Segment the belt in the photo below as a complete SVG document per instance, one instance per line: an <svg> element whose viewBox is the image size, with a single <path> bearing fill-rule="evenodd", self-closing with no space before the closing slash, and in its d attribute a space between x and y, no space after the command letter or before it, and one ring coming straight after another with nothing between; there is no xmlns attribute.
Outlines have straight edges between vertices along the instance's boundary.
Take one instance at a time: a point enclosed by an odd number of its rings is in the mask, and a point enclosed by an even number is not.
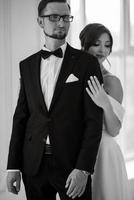
<svg viewBox="0 0 134 200"><path fill-rule="evenodd" d="M51 144L45 144L45 154L52 154L52 148Z"/></svg>

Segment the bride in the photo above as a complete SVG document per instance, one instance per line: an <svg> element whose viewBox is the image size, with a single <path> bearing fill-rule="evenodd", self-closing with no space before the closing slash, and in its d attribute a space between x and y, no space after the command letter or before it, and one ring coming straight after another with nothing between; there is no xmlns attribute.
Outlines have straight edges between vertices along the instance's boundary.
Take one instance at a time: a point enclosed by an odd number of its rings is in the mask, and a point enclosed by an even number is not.
<svg viewBox="0 0 134 200"><path fill-rule="evenodd" d="M88 84L89 88L86 88L88 94L97 105L103 109L104 113L104 118L102 138L98 154L94 172L92 186L93 200L130 200L128 188L128 180L123 156L121 150L114 137L118 135L121 127L124 113L124 110L121 104L123 97L123 92L121 84L119 79L104 68L103 63L104 61L112 51L113 40L112 36L110 32L106 27L101 24L93 23L94 24L89 24L81 31L80 35L81 45L83 50L97 58L99 62L103 77L104 83L105 84L101 85L100 84L96 77L90 77Z"/></svg>

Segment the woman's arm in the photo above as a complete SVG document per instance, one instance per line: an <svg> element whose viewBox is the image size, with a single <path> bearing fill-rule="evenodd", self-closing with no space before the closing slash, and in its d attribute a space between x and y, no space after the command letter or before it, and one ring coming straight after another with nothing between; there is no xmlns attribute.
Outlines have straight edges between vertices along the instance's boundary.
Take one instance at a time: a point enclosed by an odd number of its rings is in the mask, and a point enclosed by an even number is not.
<svg viewBox="0 0 134 200"><path fill-rule="evenodd" d="M109 134L114 137L118 134L121 127L121 123L114 112L111 104L106 92L105 91L104 89L105 87L106 88L109 95L111 96L120 103L122 102L123 94L121 85L119 79L112 76L105 81L104 81L104 88L103 87L98 81L96 77L90 77L90 80L88 81L89 89L88 88L86 89L90 97L91 97L95 104L96 104L103 109L104 113L104 121L106 129Z"/></svg>

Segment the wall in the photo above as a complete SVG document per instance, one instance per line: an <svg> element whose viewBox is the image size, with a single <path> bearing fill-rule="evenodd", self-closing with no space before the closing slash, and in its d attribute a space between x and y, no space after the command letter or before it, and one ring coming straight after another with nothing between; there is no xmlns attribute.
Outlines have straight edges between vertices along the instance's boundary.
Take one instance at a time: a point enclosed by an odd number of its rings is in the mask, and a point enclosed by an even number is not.
<svg viewBox="0 0 134 200"><path fill-rule="evenodd" d="M6 167L7 163L8 147L10 138L12 123L12 118L16 103L19 87L19 61L40 49L41 41L39 38L41 38L40 30L38 26L36 18L37 18L37 10L38 0L0 0L0 200L13 200L17 199L21 200L25 200L25 195L24 190L22 184L22 190L18 196L11 194L7 192L5 180L6 178Z"/></svg>

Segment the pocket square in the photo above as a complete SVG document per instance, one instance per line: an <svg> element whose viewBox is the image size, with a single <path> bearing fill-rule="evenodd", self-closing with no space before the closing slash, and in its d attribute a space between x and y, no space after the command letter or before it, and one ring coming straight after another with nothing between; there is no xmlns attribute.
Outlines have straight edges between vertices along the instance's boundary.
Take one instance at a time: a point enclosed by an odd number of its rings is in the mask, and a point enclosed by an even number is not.
<svg viewBox="0 0 134 200"><path fill-rule="evenodd" d="M71 74L70 74L66 81L66 83L78 81L79 80L75 75Z"/></svg>

